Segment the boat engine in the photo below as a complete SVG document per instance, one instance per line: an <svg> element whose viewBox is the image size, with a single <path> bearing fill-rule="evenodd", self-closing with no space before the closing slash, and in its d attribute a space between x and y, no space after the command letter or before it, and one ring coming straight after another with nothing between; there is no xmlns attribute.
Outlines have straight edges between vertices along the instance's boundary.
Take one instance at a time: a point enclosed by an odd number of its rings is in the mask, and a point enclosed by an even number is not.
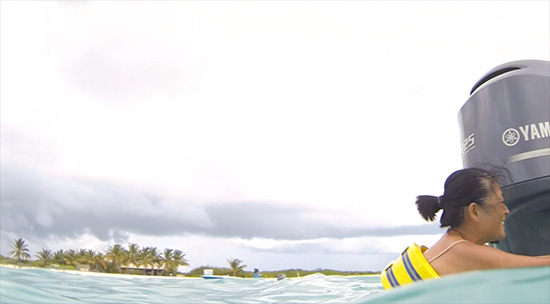
<svg viewBox="0 0 550 304"><path fill-rule="evenodd" d="M462 144L462 158L464 167L503 167L509 174L509 178L501 183L505 203L511 211L505 223L506 238L494 244L498 248L511 253L536 256L550 254L550 62L538 60L521 60L507 63L496 67L488 72L473 86L469 98L458 113Z"/></svg>

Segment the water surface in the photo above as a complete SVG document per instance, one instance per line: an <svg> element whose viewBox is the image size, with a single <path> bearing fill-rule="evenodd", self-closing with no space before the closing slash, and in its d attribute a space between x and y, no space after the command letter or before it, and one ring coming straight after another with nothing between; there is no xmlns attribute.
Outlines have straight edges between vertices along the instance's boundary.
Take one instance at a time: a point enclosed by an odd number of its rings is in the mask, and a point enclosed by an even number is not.
<svg viewBox="0 0 550 304"><path fill-rule="evenodd" d="M278 281L273 279L242 279L229 277L217 280L206 280L198 278L150 277L142 276L65 272L42 269L16 269L0 267L0 304L19 303L186 303L360 303L383 291L379 276L354 276L346 277L315 274L299 278L291 278Z"/></svg>

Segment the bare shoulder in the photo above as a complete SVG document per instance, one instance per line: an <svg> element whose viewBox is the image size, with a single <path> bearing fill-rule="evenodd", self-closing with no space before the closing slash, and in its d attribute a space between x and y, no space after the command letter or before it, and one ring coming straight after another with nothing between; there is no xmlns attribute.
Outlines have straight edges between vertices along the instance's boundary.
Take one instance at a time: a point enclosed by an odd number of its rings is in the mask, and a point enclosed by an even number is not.
<svg viewBox="0 0 550 304"><path fill-rule="evenodd" d="M477 269L506 268L521 267L546 266L550 266L550 259L546 258L528 256L513 254L509 253L487 245L478 245L470 242L466 242L456 248L456 254L460 256L465 263L465 267L472 270Z"/></svg>

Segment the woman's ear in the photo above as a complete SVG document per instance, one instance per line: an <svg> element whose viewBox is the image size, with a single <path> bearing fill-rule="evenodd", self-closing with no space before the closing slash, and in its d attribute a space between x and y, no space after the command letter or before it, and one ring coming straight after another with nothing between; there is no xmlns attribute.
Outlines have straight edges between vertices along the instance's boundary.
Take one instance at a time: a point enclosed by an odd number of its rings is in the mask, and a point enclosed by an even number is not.
<svg viewBox="0 0 550 304"><path fill-rule="evenodd" d="M467 216L471 218L472 220L480 222L480 211L479 206L477 203L473 202L469 204L466 209Z"/></svg>

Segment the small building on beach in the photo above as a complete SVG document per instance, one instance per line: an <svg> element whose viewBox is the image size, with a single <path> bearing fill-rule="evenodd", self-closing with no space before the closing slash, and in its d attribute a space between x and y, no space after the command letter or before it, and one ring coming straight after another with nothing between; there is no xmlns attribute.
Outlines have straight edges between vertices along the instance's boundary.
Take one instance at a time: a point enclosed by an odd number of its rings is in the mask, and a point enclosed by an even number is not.
<svg viewBox="0 0 550 304"><path fill-rule="evenodd" d="M120 266L120 268L121 272L125 272L130 273L140 272L141 274L157 276L161 275L164 270L164 266L160 268L155 268L151 266L151 267L138 266L131 264L127 265L129 266Z"/></svg>

